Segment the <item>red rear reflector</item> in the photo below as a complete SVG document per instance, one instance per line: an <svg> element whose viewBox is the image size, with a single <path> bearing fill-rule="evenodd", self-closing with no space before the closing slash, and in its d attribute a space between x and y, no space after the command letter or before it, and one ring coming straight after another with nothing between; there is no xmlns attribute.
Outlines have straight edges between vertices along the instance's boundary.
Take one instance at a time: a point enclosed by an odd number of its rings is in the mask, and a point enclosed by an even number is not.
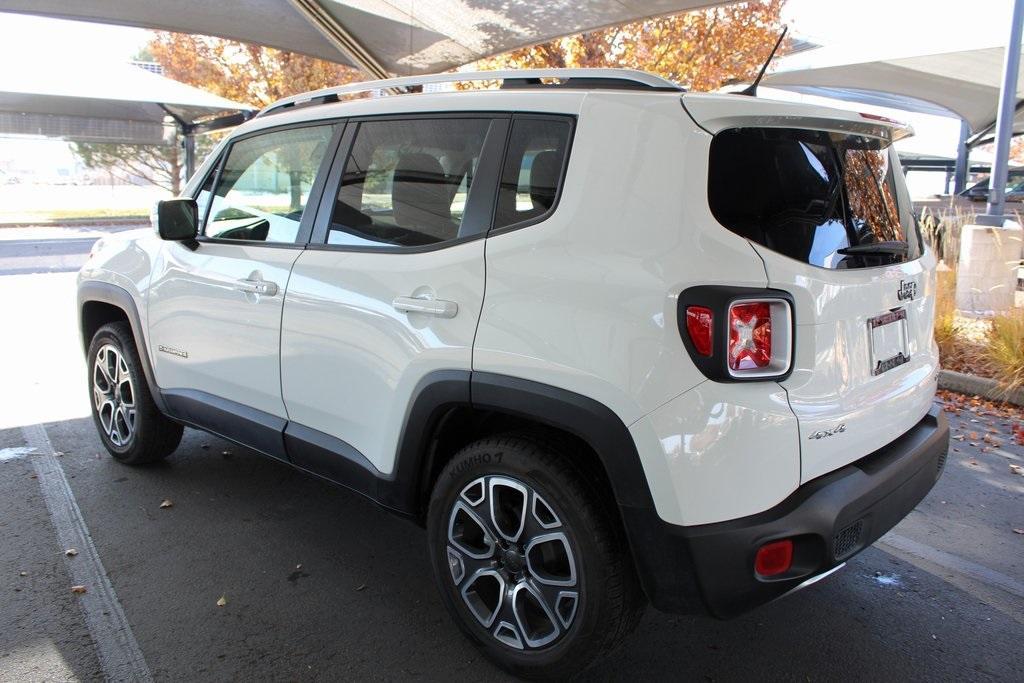
<svg viewBox="0 0 1024 683"><path fill-rule="evenodd" d="M791 568L793 552L793 544L792 540L787 539L763 545L757 552L754 565L755 572L760 576L768 577L783 574Z"/></svg>
<svg viewBox="0 0 1024 683"><path fill-rule="evenodd" d="M713 342L713 314L710 308L700 306L687 306L686 311L686 325L689 336L698 354L707 357L712 356Z"/></svg>
<svg viewBox="0 0 1024 683"><path fill-rule="evenodd" d="M733 371L760 369L768 366L772 358L771 304L764 302L734 304L729 311L729 331L728 360L729 366Z"/></svg>

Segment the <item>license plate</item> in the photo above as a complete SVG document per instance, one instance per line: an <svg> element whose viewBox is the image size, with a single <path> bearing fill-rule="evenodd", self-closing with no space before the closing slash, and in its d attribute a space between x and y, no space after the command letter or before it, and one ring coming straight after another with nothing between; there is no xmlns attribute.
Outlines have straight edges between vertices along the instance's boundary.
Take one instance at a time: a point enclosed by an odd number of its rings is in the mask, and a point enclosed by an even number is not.
<svg viewBox="0 0 1024 683"><path fill-rule="evenodd" d="M907 313L906 309L898 308L868 320L868 324L871 341L872 371L873 375L878 376L898 366L909 362Z"/></svg>

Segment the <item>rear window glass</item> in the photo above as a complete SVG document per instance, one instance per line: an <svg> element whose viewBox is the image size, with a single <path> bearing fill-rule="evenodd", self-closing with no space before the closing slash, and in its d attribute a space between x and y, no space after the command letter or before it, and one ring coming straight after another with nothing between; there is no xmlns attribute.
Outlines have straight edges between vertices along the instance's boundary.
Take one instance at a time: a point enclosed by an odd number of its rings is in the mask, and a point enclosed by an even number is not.
<svg viewBox="0 0 1024 683"><path fill-rule="evenodd" d="M840 269L879 266L915 259L920 256L920 243L911 209L897 201L898 162L888 146L876 138L808 130L747 128L722 131L712 141L709 164L709 203L713 214L724 227L758 244L795 259L823 268Z"/></svg>

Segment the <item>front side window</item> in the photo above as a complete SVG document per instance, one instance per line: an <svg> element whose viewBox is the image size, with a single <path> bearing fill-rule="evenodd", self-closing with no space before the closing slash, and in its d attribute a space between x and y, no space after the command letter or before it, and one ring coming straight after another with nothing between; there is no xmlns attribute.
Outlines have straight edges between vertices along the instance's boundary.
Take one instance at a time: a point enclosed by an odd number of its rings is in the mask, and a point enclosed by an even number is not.
<svg viewBox="0 0 1024 683"><path fill-rule="evenodd" d="M471 226L462 225L467 202L490 123L489 119L442 118L370 121L360 123L344 169L327 236L327 244L347 246L397 248L429 246L464 237Z"/></svg>
<svg viewBox="0 0 1024 683"><path fill-rule="evenodd" d="M310 190L334 132L334 125L319 125L276 131L243 139L233 144L223 165L212 200L204 234L211 238L286 243L295 243Z"/></svg>
<svg viewBox="0 0 1024 683"><path fill-rule="evenodd" d="M513 122L503 169L496 210L494 228L499 229L523 222L540 220L553 210L560 184L571 132L571 122L567 119L516 118Z"/></svg>
<svg viewBox="0 0 1024 683"><path fill-rule="evenodd" d="M898 163L891 148L878 138L800 129L743 128L724 131L715 136L710 149L708 199L713 214L724 227L762 246L812 265L833 269L861 268L902 262L920 257L920 245L911 210L897 202Z"/></svg>

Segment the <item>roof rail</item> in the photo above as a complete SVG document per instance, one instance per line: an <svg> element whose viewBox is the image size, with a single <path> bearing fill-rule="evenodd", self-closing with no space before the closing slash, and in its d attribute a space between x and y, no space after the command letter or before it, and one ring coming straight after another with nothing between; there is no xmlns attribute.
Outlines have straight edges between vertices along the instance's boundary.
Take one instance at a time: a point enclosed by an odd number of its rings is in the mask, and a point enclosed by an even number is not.
<svg viewBox="0 0 1024 683"><path fill-rule="evenodd" d="M404 77L355 83L294 95L277 101L260 111L257 117L299 106L337 102L343 96L377 90L388 91L437 83L472 82L502 80L502 89L542 87L632 89L667 91L683 91L681 87L669 80L639 70L607 68L584 68L580 69L533 69L460 72ZM542 79L558 79L560 84L544 84Z"/></svg>

